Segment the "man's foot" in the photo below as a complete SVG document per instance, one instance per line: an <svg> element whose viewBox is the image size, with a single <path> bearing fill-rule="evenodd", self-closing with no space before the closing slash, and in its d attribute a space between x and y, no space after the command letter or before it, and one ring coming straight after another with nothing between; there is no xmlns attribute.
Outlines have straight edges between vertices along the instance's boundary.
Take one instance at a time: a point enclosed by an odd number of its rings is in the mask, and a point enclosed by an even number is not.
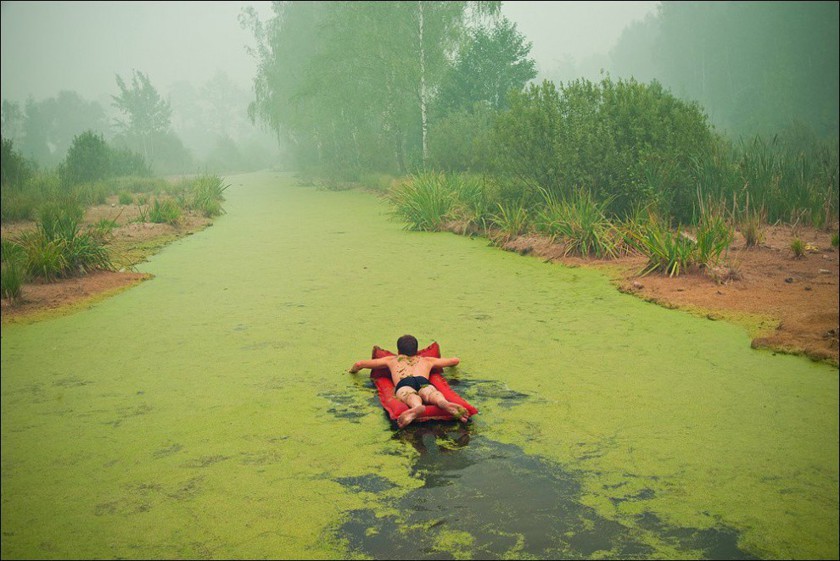
<svg viewBox="0 0 840 561"><path fill-rule="evenodd" d="M397 422L399 428L403 428L415 420L418 415L422 414L425 410L425 405L421 405L414 408L409 409L404 412L398 417Z"/></svg>
<svg viewBox="0 0 840 561"><path fill-rule="evenodd" d="M449 413L456 419L465 424L468 420L468 411L461 406L451 403L447 404L444 409Z"/></svg>

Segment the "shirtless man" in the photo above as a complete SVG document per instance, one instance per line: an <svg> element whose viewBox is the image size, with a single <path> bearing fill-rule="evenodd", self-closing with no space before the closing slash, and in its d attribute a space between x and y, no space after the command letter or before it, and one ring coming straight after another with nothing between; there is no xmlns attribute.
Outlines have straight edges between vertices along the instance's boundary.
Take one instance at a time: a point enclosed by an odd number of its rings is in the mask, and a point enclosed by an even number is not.
<svg viewBox="0 0 840 561"><path fill-rule="evenodd" d="M395 388L395 396L410 407L397 418L398 428L403 428L415 420L417 416L424 412L426 404L436 405L464 423L469 419L464 408L446 400L442 393L429 383L430 372L433 368L455 366L459 364L459 358L440 358L417 356L418 344L417 339L410 335L404 335L397 340L398 355L359 361L350 368L349 372L354 374L364 368L373 369L388 366Z"/></svg>

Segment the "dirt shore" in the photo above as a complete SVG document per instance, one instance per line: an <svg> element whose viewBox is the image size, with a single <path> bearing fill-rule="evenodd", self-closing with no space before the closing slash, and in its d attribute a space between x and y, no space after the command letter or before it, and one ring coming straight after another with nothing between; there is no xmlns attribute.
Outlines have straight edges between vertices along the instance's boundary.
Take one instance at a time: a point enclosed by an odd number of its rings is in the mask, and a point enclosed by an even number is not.
<svg viewBox="0 0 840 561"><path fill-rule="evenodd" d="M596 267L607 273L619 290L667 307L680 309L715 320L732 321L747 329L752 339L752 347L808 356L838 366L838 333L840 329L840 262L838 250L831 246L831 232L800 227L770 226L765 229L763 244L748 249L739 233L729 251L725 266L711 270L693 271L673 278L659 274L640 275L646 261L644 257L626 256L610 260L585 259L563 256L563 247L544 238L524 236L503 244L503 249L572 266ZM42 317L74 310L147 280L150 276L136 272L132 267L171 241L201 230L212 224L211 219L187 213L176 226L135 222L137 211L135 207L117 205L115 198L106 204L88 209L84 221L96 224L101 218L118 222L111 243L121 268L118 272L101 272L48 284L32 283L24 285L20 300L14 304L2 299L2 322L33 321ZM796 259L789 248L794 237L803 240L809 249L803 257ZM5 237L35 226L26 223L3 227L0 233Z"/></svg>

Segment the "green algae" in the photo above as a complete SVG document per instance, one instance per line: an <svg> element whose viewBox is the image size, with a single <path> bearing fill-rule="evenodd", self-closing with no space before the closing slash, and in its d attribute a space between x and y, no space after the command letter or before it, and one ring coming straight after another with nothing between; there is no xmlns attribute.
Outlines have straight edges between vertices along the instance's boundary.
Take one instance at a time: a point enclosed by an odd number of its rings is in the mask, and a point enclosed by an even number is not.
<svg viewBox="0 0 840 561"><path fill-rule="evenodd" d="M445 355L463 359L454 376L463 395L480 409L469 431L545 462L520 475L548 488L570 486L576 490L568 501L582 512L561 540L567 549L528 549L532 534L512 532L488 511L484 527L447 523L430 529L429 547L461 558L477 552L517 558L551 550L595 558L637 553L646 557L688 558L702 556L703 548L669 536L675 527L734 536L739 549L766 558L829 558L838 556L838 370L799 358L752 351L743 328L666 309L617 292L601 273L549 264L489 248L485 242L446 234L407 233L389 219L386 205L364 193L312 191L273 174L234 177L223 216L212 228L175 243L140 267L156 278L74 315L28 325L4 325L2 337L2 557L250 557L327 558L371 555L358 536L385 540L389 523L416 531L430 527L426 519L411 522L412 499L433 481L436 465L410 431L395 439L364 373L347 375L349 364L368 356L374 343L389 348L400 334L413 333L423 345L437 339ZM440 440L450 457L462 459L483 449L479 439L464 445L457 439ZM542 480L533 475L552 466L569 476ZM580 545L595 535L615 536L616 544ZM359 512L369 513L357 533L349 529ZM511 496L511 515L530 511ZM468 515L469 505L442 505ZM479 471L477 480L496 477Z"/></svg>

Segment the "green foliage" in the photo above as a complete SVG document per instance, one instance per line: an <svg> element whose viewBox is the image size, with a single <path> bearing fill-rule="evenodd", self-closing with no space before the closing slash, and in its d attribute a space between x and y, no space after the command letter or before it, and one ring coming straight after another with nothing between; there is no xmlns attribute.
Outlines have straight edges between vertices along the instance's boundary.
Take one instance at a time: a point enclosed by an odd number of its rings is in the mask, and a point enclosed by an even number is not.
<svg viewBox="0 0 840 561"><path fill-rule="evenodd" d="M582 79L558 88L548 81L511 97L511 109L497 117L492 143L496 151L488 167L503 175L520 178L533 193L544 190L561 200L580 187L586 187L598 201L610 200L610 212L624 215L635 205L657 201L676 215L690 216L693 193L690 158L707 150L715 139L699 106L680 101L656 83L639 84L632 80L615 82L607 78L596 84ZM656 172L657 181L651 183L652 169Z"/></svg>
<svg viewBox="0 0 840 561"><path fill-rule="evenodd" d="M17 300L20 296L23 283L26 281L26 253L20 245L4 239L2 242L2 256L0 260L0 296L11 301Z"/></svg>
<svg viewBox="0 0 840 561"><path fill-rule="evenodd" d="M499 211L495 214L491 215L490 220L494 226L499 229L500 234L496 241L504 243L524 234L528 231L530 224L530 218L526 209L521 204L517 205L497 203Z"/></svg>
<svg viewBox="0 0 840 561"><path fill-rule="evenodd" d="M4 190L9 187L16 188L20 188L33 173L33 166L14 147L13 140L2 138L2 151L0 154L0 184Z"/></svg>
<svg viewBox="0 0 840 561"><path fill-rule="evenodd" d="M835 232L832 236L831 240L831 244L833 248L837 249L839 244L840 246L840 236Z"/></svg>
<svg viewBox="0 0 840 561"><path fill-rule="evenodd" d="M711 267L716 266L727 253L734 239L734 230L726 220L726 214L722 206L711 202L701 205L701 214L695 234L696 240L694 255L695 262L702 265Z"/></svg>
<svg viewBox="0 0 840 561"><path fill-rule="evenodd" d="M455 60L442 79L439 93L436 100L436 106L441 114L471 110L476 105L498 110L507 108L507 96L510 91L521 91L527 82L537 76L535 62L528 57L531 46L508 18L500 17L489 27L478 27L470 32L468 41L459 51Z"/></svg>
<svg viewBox="0 0 840 561"><path fill-rule="evenodd" d="M492 151L489 137L493 128L494 111L485 105L479 104L469 110L450 112L433 122L429 130L429 161L431 166L448 172L471 171L483 171L489 158L487 153Z"/></svg>
<svg viewBox="0 0 840 561"><path fill-rule="evenodd" d="M164 223L172 225L176 225L182 214L182 209L174 200L168 199L162 201L155 198L152 204L148 211L148 221L155 223Z"/></svg>
<svg viewBox="0 0 840 561"><path fill-rule="evenodd" d="M326 172L372 170L401 173L421 167L428 156L428 119L433 97L452 58L465 36L470 14L498 13L500 2L289 2L274 4L274 16L266 22L259 21L254 10L246 11L245 18L257 41L258 72L254 86L256 98L249 108L250 118L261 121L287 141L298 168Z"/></svg>
<svg viewBox="0 0 840 561"><path fill-rule="evenodd" d="M800 238L796 238L792 240L790 245L790 249L793 254L794 258L799 259L803 258L805 255L805 244Z"/></svg>
<svg viewBox="0 0 840 561"><path fill-rule="evenodd" d="M110 151L106 142L101 134L96 134L92 131L87 131L75 137L64 161L59 167L59 174L62 185L67 187L79 184L99 181L111 175L110 162Z"/></svg>
<svg viewBox="0 0 840 561"><path fill-rule="evenodd" d="M673 231L652 214L647 224L637 225L630 230L634 236L630 243L640 252L648 258L648 263L641 273L643 276L658 270L671 276L677 276L695 264L694 255L694 241L679 231Z"/></svg>
<svg viewBox="0 0 840 561"><path fill-rule="evenodd" d="M134 198L130 192L124 191L120 191L118 195L118 201L120 205L128 205L133 204Z"/></svg>
<svg viewBox="0 0 840 561"><path fill-rule="evenodd" d="M615 257L617 253L618 232L605 215L605 209L610 201L599 202L586 190L577 191L558 199L551 193L544 190L545 206L538 211L537 229L545 233L554 240L558 239L566 246L565 255L573 254L582 256Z"/></svg>
<svg viewBox="0 0 840 561"><path fill-rule="evenodd" d="M677 276L694 268L715 266L725 257L734 238L734 230L727 222L723 208L712 204L700 204L701 213L694 237L680 227L673 230L653 212L649 212L645 222L637 221L629 226L626 231L630 245L648 258L648 264L642 272L643 276L657 270L672 276Z"/></svg>
<svg viewBox="0 0 840 561"><path fill-rule="evenodd" d="M200 211L205 217L212 217L220 215L224 212L220 203L224 200L224 191L231 186L228 184L224 184L222 178L216 175L202 175L192 181L190 208Z"/></svg>
<svg viewBox="0 0 840 561"><path fill-rule="evenodd" d="M445 175L441 173L427 172L412 177L407 181L393 187L389 194L389 198L394 207L395 214L406 222L406 228L413 230L436 231L441 230L455 202L453 191L448 183Z"/></svg>

